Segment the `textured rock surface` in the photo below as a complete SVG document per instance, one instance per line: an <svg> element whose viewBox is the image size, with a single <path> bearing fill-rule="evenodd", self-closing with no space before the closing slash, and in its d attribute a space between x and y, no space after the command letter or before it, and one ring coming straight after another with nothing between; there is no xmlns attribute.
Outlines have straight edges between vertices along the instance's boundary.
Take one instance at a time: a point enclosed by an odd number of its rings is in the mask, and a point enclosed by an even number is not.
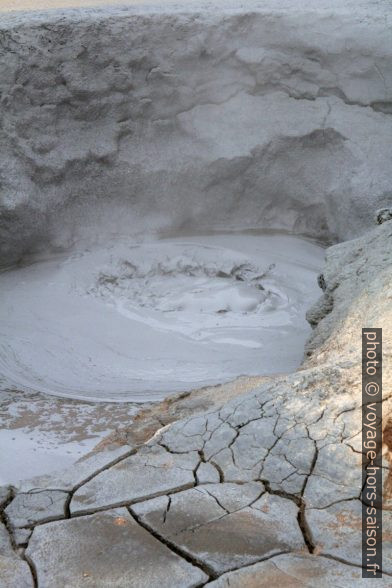
<svg viewBox="0 0 392 588"><path fill-rule="evenodd" d="M65 516L65 506L68 496L67 492L55 490L48 491L44 490L27 493L19 493L5 510L6 515L14 527L23 527L35 524L35 523L48 521L52 519L58 519Z"/></svg>
<svg viewBox="0 0 392 588"><path fill-rule="evenodd" d="M361 566L362 554L361 549L362 513L362 503L358 500L340 502L324 509L308 509L307 521L312 533L312 537L315 544L317 553L326 554ZM392 574L392 518L389 511L383 518L383 569L387 574Z"/></svg>
<svg viewBox="0 0 392 588"><path fill-rule="evenodd" d="M84 517L77 518L71 521L51 523L37 527L34 532L27 551L37 570L38 585L47 588L111 586L120 588L127 586L142 588L149 586L156 588L166 585L183 588L199 586L207 577L202 571L181 559L134 522L126 509L119 509Z"/></svg>
<svg viewBox="0 0 392 588"><path fill-rule="evenodd" d="M27 545L32 533L32 529L28 528L14 528L13 531L13 536L15 543L15 545L24 547L27 546Z"/></svg>
<svg viewBox="0 0 392 588"><path fill-rule="evenodd" d="M387 338L387 353L389 352L390 334L388 326L391 315L391 302L392 296L391 275L392 223L388 221L382 224L378 230L373 230L363 237L353 241L348 241L327 249L325 269L323 275L325 285L324 294L314 308L309 310L308 317L312 324L317 326L307 346L309 352L315 352L309 365L316 365L327 357L330 362L338 360L344 351L344 358L348 361L356 360L361 344L356 335L358 327L384 328L384 334ZM338 345L333 345L333 340L337 341Z"/></svg>
<svg viewBox="0 0 392 588"><path fill-rule="evenodd" d="M4 507L3 506L7 501L10 495L10 488L7 486L3 486L1 487L0 488L0 507Z"/></svg>
<svg viewBox="0 0 392 588"><path fill-rule="evenodd" d="M136 455L127 458L111 468L107 469L79 488L72 498L70 507L72 513L79 513L105 507L118 505L144 499L154 495L162 494L173 489L180 490L192 486L195 480L194 473L199 461L196 451L181 455L172 455L161 447L156 446L142 448Z"/></svg>
<svg viewBox="0 0 392 588"><path fill-rule="evenodd" d="M4 525L0 521L0 583L3 588L34 588L33 579L29 567L26 562L21 560L13 549L7 530Z"/></svg>
<svg viewBox="0 0 392 588"><path fill-rule="evenodd" d="M17 557L9 557L0 555L0 575L2 588L34 588L33 579L27 563L22 561Z"/></svg>
<svg viewBox="0 0 392 588"><path fill-rule="evenodd" d="M211 588L268 588L272 587L291 588L329 588L333 587L356 588L360 585L364 588L372 588L375 580L369 579L362 579L362 571L358 568L346 565L339 562L321 557L298 554L279 555L271 559L237 571L225 574L210 584ZM388 576L377 580L378 585L387 587L391 586L391 580Z"/></svg>
<svg viewBox="0 0 392 588"><path fill-rule="evenodd" d="M75 12L3 17L1 25L0 91L2 101L0 143L2 154L0 166L2 261L8 263L36 247L70 245L79 235L96 237L110 231L140 232L181 228L275 227L324 238L348 238L367 228L374 210L391 203L391 150L392 58L389 2L361 3L353 9L351 2L318 2L312 9L292 0L281 7L269 1L250 4L249 10L210 10L181 15L179 6L163 15L140 9Z"/></svg>
<svg viewBox="0 0 392 588"><path fill-rule="evenodd" d="M216 574L247 565L253 562L284 551L299 550L305 547L302 535L297 523L297 507L292 501L276 496L265 494L260 498L260 485L253 483L245 486L230 484L204 486L171 496L158 498L133 506L132 510L141 522L158 533L171 543L205 565Z"/></svg>

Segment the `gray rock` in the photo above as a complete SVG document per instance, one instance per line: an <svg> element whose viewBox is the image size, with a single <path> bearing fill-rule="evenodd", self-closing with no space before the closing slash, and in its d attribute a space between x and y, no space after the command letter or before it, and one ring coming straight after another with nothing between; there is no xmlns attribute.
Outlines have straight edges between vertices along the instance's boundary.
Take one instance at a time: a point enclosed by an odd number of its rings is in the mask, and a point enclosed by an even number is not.
<svg viewBox="0 0 392 588"><path fill-rule="evenodd" d="M214 483L219 482L220 479L218 470L211 464L201 462L196 472L196 477L198 485L199 484Z"/></svg>
<svg viewBox="0 0 392 588"><path fill-rule="evenodd" d="M318 275L317 282L321 290L325 291L326 287L324 275L322 273Z"/></svg>
<svg viewBox="0 0 392 588"><path fill-rule="evenodd" d="M26 493L18 493L5 510L5 512L13 527L25 527L40 522L45 522L65 517L65 507L68 496L66 492L55 490L39 490Z"/></svg>
<svg viewBox="0 0 392 588"><path fill-rule="evenodd" d="M230 481L248 481L259 478L263 460L277 440L274 430L277 420L276 412L273 417L265 416L254 420L241 427L238 433L233 427L224 426L227 432L231 431L231 435L227 437L226 444L222 444L223 438L219 435L220 428L215 432L208 444L209 451L205 454L209 459L220 467L224 474L225 480ZM232 408L229 405L226 409ZM219 439L219 443L215 442Z"/></svg>
<svg viewBox="0 0 392 588"><path fill-rule="evenodd" d="M122 508L82 517L41 525L35 528L26 553L33 562L37 570L38 584L41 588L63 588L67 586L89 588L122 588L129 586L136 588L160 588L165 585L180 588L196 587L208 579L201 570L182 559L135 522L126 509Z"/></svg>
<svg viewBox="0 0 392 588"><path fill-rule="evenodd" d="M340 500L359 497L362 486L362 455L354 452L350 447L344 444L329 444L320 449L315 467L312 474L309 479L304 494L304 498L307 506L311 508L322 508Z"/></svg>
<svg viewBox="0 0 392 588"><path fill-rule="evenodd" d="M203 446L203 435L205 432L205 417L196 417L188 420L182 421L179 424L175 423L167 429L158 437L158 441L175 453L182 453L200 450Z"/></svg>
<svg viewBox="0 0 392 588"><path fill-rule="evenodd" d="M215 499L223 509L230 513L238 511L245 507L253 505L266 492L263 484L259 482L251 482L246 484L233 484L229 483L221 484L216 484L197 488L199 491L214 497Z"/></svg>
<svg viewBox="0 0 392 588"><path fill-rule="evenodd" d="M326 264L323 272L326 290L320 300L308 311L308 315L316 326L306 346L306 351L313 354L317 350L312 360L312 365L322 364L327 355L330 363L350 360L357 361L358 343L356 332L358 321L364 326L383 327L388 321L390 302L390 286L392 278L392 223L387 221L358 239L344 242L329 248L326 253ZM335 345L338 337L340 345ZM373 300L370 306L368 300Z"/></svg>
<svg viewBox="0 0 392 588"><path fill-rule="evenodd" d="M324 509L310 509L306 511L306 517L317 552L333 556L353 564L361 566L362 560L362 503L358 500L341 502ZM392 575L392 511L383 511L383 571Z"/></svg>
<svg viewBox="0 0 392 588"><path fill-rule="evenodd" d="M32 531L32 529L19 528L15 528L13 531L13 535L14 539L16 545L21 546L23 546L27 544L30 538Z"/></svg>
<svg viewBox="0 0 392 588"><path fill-rule="evenodd" d="M244 566L275 553L304 547L303 538L297 523L297 508L294 503L281 497L264 494L257 500L257 496L263 491L262 486L254 483L245 485L231 484L210 485L175 494L170 497L162 497L134 505L131 508L139 520L192 557L201 561L216 573L221 573L240 566Z"/></svg>
<svg viewBox="0 0 392 588"><path fill-rule="evenodd" d="M170 453L160 446L145 446L136 454L124 460L99 474L77 490L71 501L70 508L72 513L79 513L92 511L103 507L116 506L137 501L172 491L192 487L195 483L194 471L201 460L196 452L178 455Z"/></svg>
<svg viewBox="0 0 392 588"><path fill-rule="evenodd" d="M29 567L25 561L21 560L17 553L13 549L8 532L4 525L0 522L0 584L2 588L33 588L33 579Z"/></svg>
<svg viewBox="0 0 392 588"><path fill-rule="evenodd" d="M1 488L0 486L0 508L2 508L9 498L11 494L11 490L10 487L6 486L2 486Z"/></svg>
<svg viewBox="0 0 392 588"><path fill-rule="evenodd" d="M212 458L217 455L220 451L228 447L236 439L237 435L237 430L227 423L221 423L212 433L204 444L204 448L203 451L206 459L208 460Z"/></svg>
<svg viewBox="0 0 392 588"><path fill-rule="evenodd" d="M378 224L383 224L383 223L392 219L392 207L387 207L389 208L384 208L377 210L375 217L377 225Z"/></svg>
<svg viewBox="0 0 392 588"><path fill-rule="evenodd" d="M6 557L0 554L0 572L1 588L33 588L34 584L31 572L27 563L16 557Z"/></svg>
<svg viewBox="0 0 392 588"><path fill-rule="evenodd" d="M14 553L8 531L3 523L0 522L0 553L1 555L10 556L14 555Z"/></svg>
<svg viewBox="0 0 392 588"><path fill-rule="evenodd" d="M333 307L333 297L329 294L325 294L319 299L318 299L306 313L306 318L312 328L316 327L320 322L323 319L332 311ZM325 288L325 280L324 282L324 290Z"/></svg>
<svg viewBox="0 0 392 588"><path fill-rule="evenodd" d="M362 569L358 568L319 556L300 554L284 554L239 570L225 574L208 585L212 588L284 588L329 588L333 587L350 588L356 588L360 586L364 588L373 588L375 581L379 585L386 588L391 586L392 582L390 577L385 576L381 579L362 579Z"/></svg>
<svg viewBox="0 0 392 588"><path fill-rule="evenodd" d="M310 473L315 453L315 442L309 438L308 433L303 425L297 425L289 428L275 444L263 462L260 478L269 480L272 490L281 490L290 494L300 494L304 485L306 478Z"/></svg>

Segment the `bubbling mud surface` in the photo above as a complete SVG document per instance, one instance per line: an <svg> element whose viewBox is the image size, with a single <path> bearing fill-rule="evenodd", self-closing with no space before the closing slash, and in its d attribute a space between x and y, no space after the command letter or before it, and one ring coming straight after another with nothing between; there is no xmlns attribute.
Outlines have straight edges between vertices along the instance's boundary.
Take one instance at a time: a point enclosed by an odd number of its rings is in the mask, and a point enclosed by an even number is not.
<svg viewBox="0 0 392 588"><path fill-rule="evenodd" d="M171 393L231 380L241 375L259 375L293 371L299 365L309 330L305 317L306 310L320 294L316 278L323 264L324 250L320 245L295 237L279 234L245 234L231 233L136 242L127 238L116 239L102 247L82 248L66 256L55 256L3 272L0 282L0 372L4 386L26 391L37 391L60 396L99 401L148 401L161 399Z"/></svg>

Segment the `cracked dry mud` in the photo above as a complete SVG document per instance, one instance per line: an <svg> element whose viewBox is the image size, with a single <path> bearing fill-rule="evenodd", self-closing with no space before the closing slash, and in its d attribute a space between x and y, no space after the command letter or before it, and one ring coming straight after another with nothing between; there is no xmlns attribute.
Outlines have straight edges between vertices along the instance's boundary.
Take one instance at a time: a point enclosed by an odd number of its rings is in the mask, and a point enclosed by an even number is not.
<svg viewBox="0 0 392 588"><path fill-rule="evenodd" d="M17 489L2 490L1 565L5 586L73 587L84 586L177 586L182 588L210 584L215 587L312 586L370 586L370 580L361 580L361 450L360 325L384 328L384 383L391 382L392 254L392 222L386 222L358 239L329 248L322 282L324 293L309 315L315 328L307 347L308 356L298 373L264 380L226 402L219 387L216 402L206 407L200 400L192 406L191 393L149 409L115 440L62 475L25 482ZM384 456L383 573L382 586L392 586L392 525L389 462L392 397L387 387L384 397L385 452Z"/></svg>

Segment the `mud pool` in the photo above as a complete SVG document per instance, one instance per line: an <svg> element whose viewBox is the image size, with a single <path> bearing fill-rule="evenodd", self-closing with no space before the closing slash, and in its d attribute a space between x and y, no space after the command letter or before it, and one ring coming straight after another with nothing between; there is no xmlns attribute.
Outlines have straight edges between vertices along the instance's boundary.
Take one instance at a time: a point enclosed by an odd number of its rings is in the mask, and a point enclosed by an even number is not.
<svg viewBox="0 0 392 588"><path fill-rule="evenodd" d="M94 248L81 248L69 255L43 258L3 273L0 288L1 341L0 370L6 387L84 400L142 402L161 399L171 393L231 380L241 375L259 375L292 371L300 364L309 330L304 312L319 295L317 276L322 265L324 252L321 246L297 237L280 234L243 234L233 233L174 238L137 242L128 238L121 238Z"/></svg>

